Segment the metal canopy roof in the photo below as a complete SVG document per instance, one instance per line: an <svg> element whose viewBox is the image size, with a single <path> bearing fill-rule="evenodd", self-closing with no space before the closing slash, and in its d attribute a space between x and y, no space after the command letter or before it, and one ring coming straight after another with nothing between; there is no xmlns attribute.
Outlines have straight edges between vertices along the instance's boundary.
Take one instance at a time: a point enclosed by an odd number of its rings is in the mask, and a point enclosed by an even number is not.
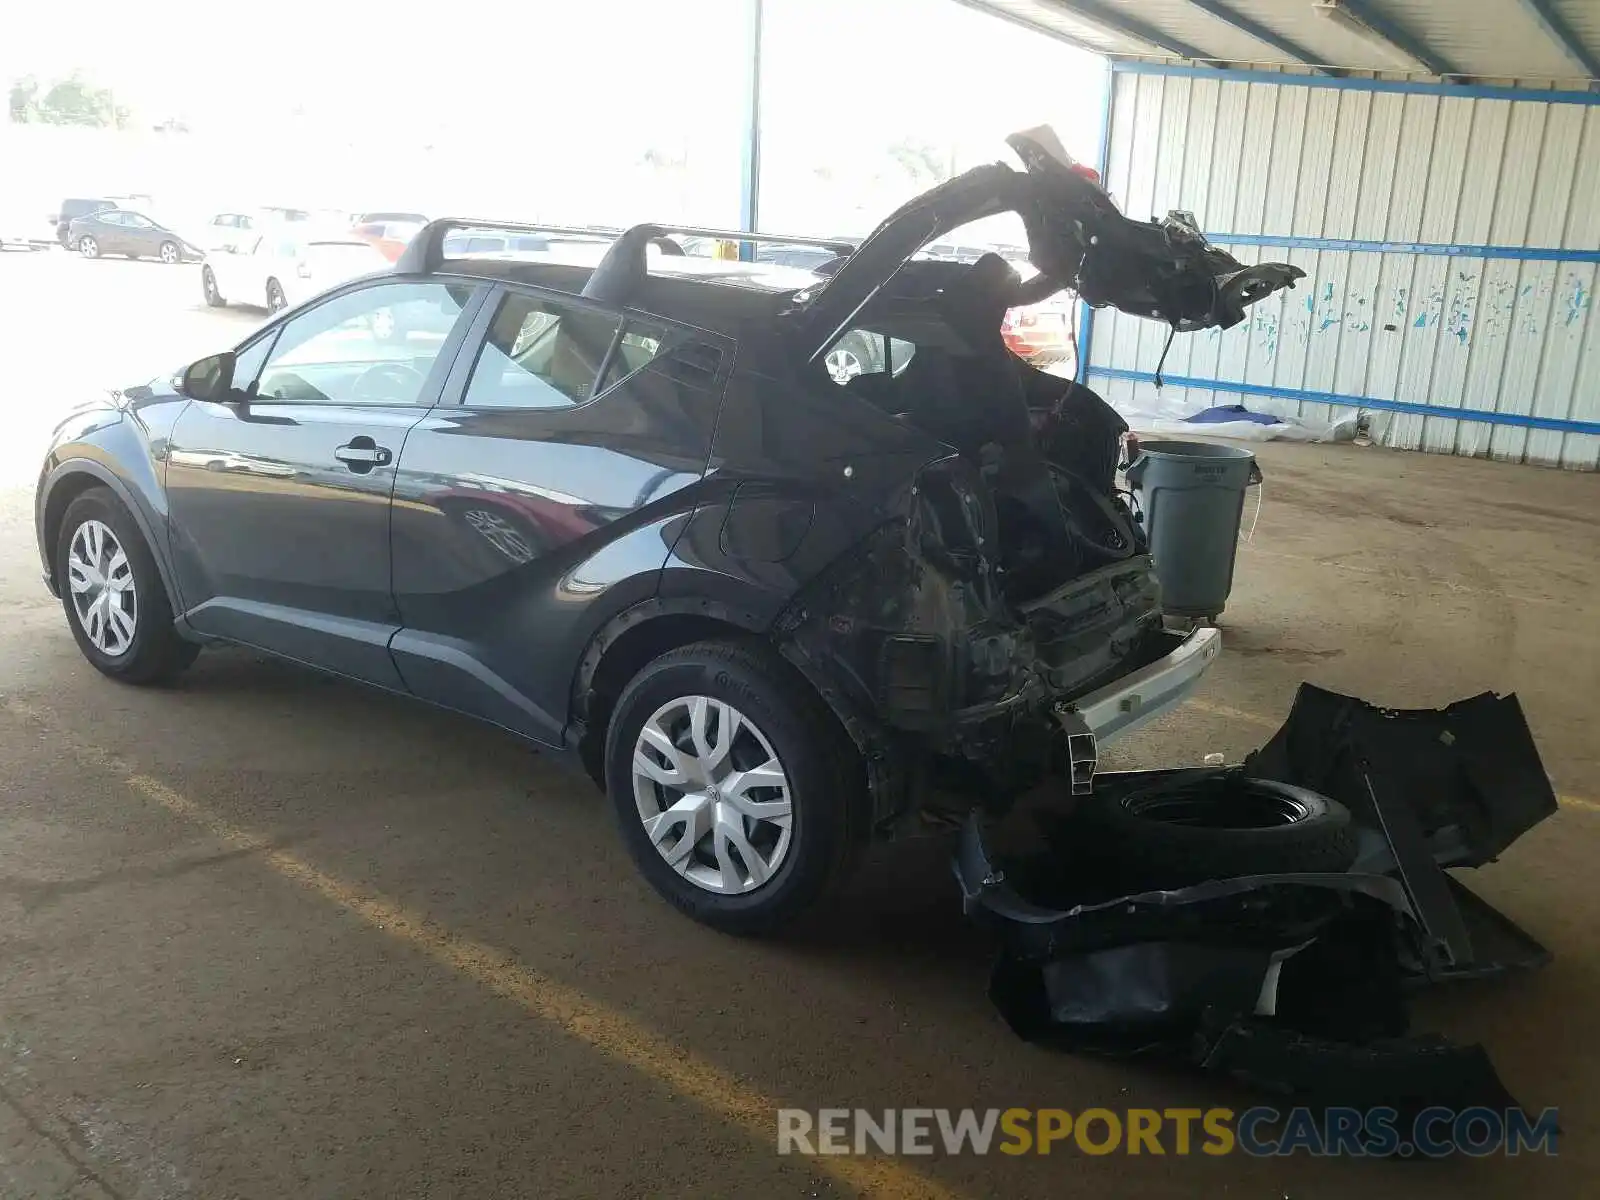
<svg viewBox="0 0 1600 1200"><path fill-rule="evenodd" d="M1593 0L957 0L1039 32L1111 56L1193 60L1227 66L1266 65L1325 68L1333 72L1417 73L1498 81L1595 79L1600 76L1600 4Z"/></svg>

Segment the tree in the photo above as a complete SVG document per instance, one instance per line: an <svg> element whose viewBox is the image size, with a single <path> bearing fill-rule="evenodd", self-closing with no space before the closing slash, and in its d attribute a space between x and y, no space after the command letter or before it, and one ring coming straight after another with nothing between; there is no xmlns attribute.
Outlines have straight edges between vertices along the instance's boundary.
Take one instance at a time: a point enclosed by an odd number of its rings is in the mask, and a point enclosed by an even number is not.
<svg viewBox="0 0 1600 1200"><path fill-rule="evenodd" d="M9 92L8 109L11 121L15 123L26 123L32 120L38 120L38 107L37 103L38 83L32 76L25 76L13 82Z"/></svg>
<svg viewBox="0 0 1600 1200"><path fill-rule="evenodd" d="M887 148L889 155L910 177L914 183L931 185L945 181L950 177L948 157L932 145L918 139L907 137Z"/></svg>
<svg viewBox="0 0 1600 1200"><path fill-rule="evenodd" d="M39 99L39 84L31 76L16 80L10 90L9 109L11 119L16 122L102 127L127 128L131 120L131 112L124 106L118 105L110 89L94 87L75 73L65 79L56 81Z"/></svg>

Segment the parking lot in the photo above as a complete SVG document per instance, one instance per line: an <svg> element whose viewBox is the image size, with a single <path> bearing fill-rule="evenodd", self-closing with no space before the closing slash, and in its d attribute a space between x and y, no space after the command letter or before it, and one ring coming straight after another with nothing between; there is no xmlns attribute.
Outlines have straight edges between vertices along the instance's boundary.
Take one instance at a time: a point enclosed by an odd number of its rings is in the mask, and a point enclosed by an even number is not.
<svg viewBox="0 0 1600 1200"><path fill-rule="evenodd" d="M1193 763L1212 751L1237 756L1266 740L1303 679L1395 706L1434 706L1487 689L1519 693L1563 805L1472 884L1555 951L1555 964L1536 976L1429 996L1417 1005L1418 1025L1486 1044L1511 1091L1531 1107L1561 1106L1561 1157L1410 1164L1107 1155L798 1159L774 1154L777 1107L1244 1107L1259 1097L1219 1082L1032 1048L1007 1031L983 994L991 946L962 916L942 843L921 841L880 851L841 898L789 939L740 942L692 924L659 901L628 862L599 793L496 730L234 650L209 650L171 690L119 688L87 665L38 577L30 495L39 446L57 414L96 389L139 381L237 341L264 313L204 308L196 269L52 253L0 255L0 317L9 421L0 445L0 1178L0 1194L13 1197L875 1195L1174 1197L1506 1196L1514 1188L1570 1196L1594 1168L1600 1077L1589 1020L1600 972L1593 864L1600 851L1600 630L1594 621L1600 493L1594 476L1352 446L1263 446L1263 507L1223 619L1225 653L1195 701L1110 751L1111 766Z"/></svg>

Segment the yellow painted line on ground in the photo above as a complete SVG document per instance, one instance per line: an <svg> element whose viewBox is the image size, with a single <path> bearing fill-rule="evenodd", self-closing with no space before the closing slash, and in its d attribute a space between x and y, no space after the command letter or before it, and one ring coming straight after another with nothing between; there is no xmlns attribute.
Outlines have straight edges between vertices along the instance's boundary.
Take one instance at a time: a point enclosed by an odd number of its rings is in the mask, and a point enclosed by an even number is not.
<svg viewBox="0 0 1600 1200"><path fill-rule="evenodd" d="M1275 720L1229 706L1191 698L1186 706L1196 710L1261 727L1274 730L1282 726L1282 720ZM1568 795L1557 795L1558 802L1563 808L1600 813L1600 803L1590 799Z"/></svg>
<svg viewBox="0 0 1600 1200"><path fill-rule="evenodd" d="M724 1070L576 988L553 979L521 963L504 950L460 935L386 898L359 890L284 850L275 847L266 835L235 825L157 779L138 771L117 756L73 738L47 713L23 701L7 697L3 706L12 714L38 726L83 763L115 775L130 788L167 811L199 826L231 849L252 852L271 870L361 918L374 928L409 945L610 1058L703 1107L770 1148L776 1165L777 1110L784 1105L776 1098L739 1082ZM791 1164L830 1175L863 1196L958 1200L961 1194L893 1159L849 1156L818 1156Z"/></svg>

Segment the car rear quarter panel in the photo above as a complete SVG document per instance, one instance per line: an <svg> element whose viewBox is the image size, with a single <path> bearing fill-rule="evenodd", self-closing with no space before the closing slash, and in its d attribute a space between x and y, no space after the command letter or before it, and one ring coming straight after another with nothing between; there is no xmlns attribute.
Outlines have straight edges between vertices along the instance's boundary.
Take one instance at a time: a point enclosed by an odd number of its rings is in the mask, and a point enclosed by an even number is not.
<svg viewBox="0 0 1600 1200"><path fill-rule="evenodd" d="M818 383L745 372L730 380L697 505L674 544L662 576L663 597L699 596L746 612L765 629L800 588L885 522L905 511L906 494L919 467L949 452L937 441L848 394L823 376Z"/></svg>

